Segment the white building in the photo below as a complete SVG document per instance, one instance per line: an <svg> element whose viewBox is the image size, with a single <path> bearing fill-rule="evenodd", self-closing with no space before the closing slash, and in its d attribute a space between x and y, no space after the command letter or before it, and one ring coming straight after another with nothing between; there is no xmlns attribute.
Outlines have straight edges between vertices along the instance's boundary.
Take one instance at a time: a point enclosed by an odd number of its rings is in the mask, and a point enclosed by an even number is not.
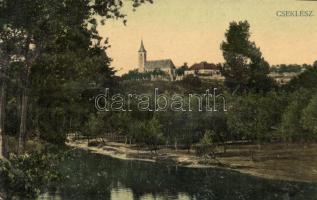
<svg viewBox="0 0 317 200"><path fill-rule="evenodd" d="M212 63L202 62L201 63L197 63L193 65L187 70L185 72L185 76L187 75L191 75L204 79L216 80L223 81L224 79L224 78L221 73L221 65L219 64L217 65Z"/></svg>

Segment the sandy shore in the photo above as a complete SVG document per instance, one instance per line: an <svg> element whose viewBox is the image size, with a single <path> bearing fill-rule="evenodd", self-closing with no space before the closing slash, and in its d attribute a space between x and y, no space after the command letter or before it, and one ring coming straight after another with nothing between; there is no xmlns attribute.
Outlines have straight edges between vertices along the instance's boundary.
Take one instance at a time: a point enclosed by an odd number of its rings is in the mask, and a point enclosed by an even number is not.
<svg viewBox="0 0 317 200"><path fill-rule="evenodd" d="M299 145L270 145L262 146L259 150L258 146L248 146L232 147L227 150L226 153L220 154L214 159L197 157L194 152L188 152L184 150L175 151L170 149L161 149L156 153L136 148L132 145L111 142L95 147L88 146L87 140L86 140L68 142L67 145L71 147L89 151L95 153L104 155L119 159L128 160L137 160L149 162L158 162L194 168L223 168L237 171L251 175L264 178L293 181L317 182L317 145L315 144L307 146ZM251 159L250 152L249 154L251 148L254 153L253 159Z"/></svg>

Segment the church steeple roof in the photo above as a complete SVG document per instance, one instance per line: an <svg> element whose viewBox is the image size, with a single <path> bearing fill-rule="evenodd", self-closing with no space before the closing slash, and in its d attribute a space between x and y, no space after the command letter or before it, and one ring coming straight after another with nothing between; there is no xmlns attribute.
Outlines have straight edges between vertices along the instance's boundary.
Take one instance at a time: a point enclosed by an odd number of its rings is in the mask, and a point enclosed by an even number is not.
<svg viewBox="0 0 317 200"><path fill-rule="evenodd" d="M141 40L141 45L139 51L140 52L146 52L146 51L144 47L143 40Z"/></svg>

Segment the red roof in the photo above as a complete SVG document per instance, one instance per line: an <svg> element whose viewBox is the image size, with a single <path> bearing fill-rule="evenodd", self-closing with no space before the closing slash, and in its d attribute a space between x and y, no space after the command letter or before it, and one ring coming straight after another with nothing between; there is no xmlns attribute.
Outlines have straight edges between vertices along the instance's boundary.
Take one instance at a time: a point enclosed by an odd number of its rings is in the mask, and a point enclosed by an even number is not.
<svg viewBox="0 0 317 200"><path fill-rule="evenodd" d="M211 63L203 62L199 63L197 63L192 65L189 69L190 70L201 70L205 69L214 70L220 70L221 68L221 66Z"/></svg>

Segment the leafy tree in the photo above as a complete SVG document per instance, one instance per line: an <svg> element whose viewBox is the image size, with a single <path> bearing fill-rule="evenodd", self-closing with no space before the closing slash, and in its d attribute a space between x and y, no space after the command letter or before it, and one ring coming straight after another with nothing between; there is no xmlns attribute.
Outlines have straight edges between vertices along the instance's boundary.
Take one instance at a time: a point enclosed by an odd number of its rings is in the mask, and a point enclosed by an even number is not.
<svg viewBox="0 0 317 200"><path fill-rule="evenodd" d="M199 78L192 75L187 75L189 76L185 76L183 80L181 81L183 86L186 88L188 88L190 90L200 88L202 84L201 80Z"/></svg>
<svg viewBox="0 0 317 200"><path fill-rule="evenodd" d="M190 68L188 66L187 63L184 63L181 67L177 68L175 72L177 76L182 76L186 73L184 72Z"/></svg>
<svg viewBox="0 0 317 200"><path fill-rule="evenodd" d="M144 73L141 73L137 70L139 69L134 69L136 70L130 70L127 74L123 74L122 77L123 80L137 80L150 79L150 75L149 77L148 74Z"/></svg>
<svg viewBox="0 0 317 200"><path fill-rule="evenodd" d="M201 139L196 148L196 154L200 156L203 156L208 154L214 150L213 146L212 146L214 141L213 139L214 133L209 130L206 130L203 137Z"/></svg>
<svg viewBox="0 0 317 200"><path fill-rule="evenodd" d="M184 122L180 122L179 119L181 113L177 112L176 113L169 111L165 112L157 112L155 113L155 117L159 120L161 125L162 125L162 131L164 135L166 145L168 145L172 143L172 141L176 141L178 136L177 134L179 129L179 127L181 127L183 123Z"/></svg>
<svg viewBox="0 0 317 200"><path fill-rule="evenodd" d="M307 70L294 78L287 84L284 87L285 90L291 92L293 92L302 88L308 89L312 89L316 88L317 80L317 68L308 68Z"/></svg>
<svg viewBox="0 0 317 200"><path fill-rule="evenodd" d="M145 134L144 136L146 129L146 125L144 121L136 120L133 121L133 122L129 124L129 132L130 138L134 139L135 142L139 144L145 143Z"/></svg>
<svg viewBox="0 0 317 200"><path fill-rule="evenodd" d="M5 156L7 151L5 142L6 140L5 134L6 126L5 128L6 118L6 107L7 107L6 103L7 99L7 86L10 81L10 70L12 70L11 64L19 60L22 53L21 48L25 47L23 42L24 40L23 33L10 23L8 23L9 19L7 15L6 18L0 18L0 60L1 58L0 67L0 109L0 149L1 149L0 153L0 157ZM0 6L0 15L6 12L6 8L5 4Z"/></svg>
<svg viewBox="0 0 317 200"><path fill-rule="evenodd" d="M229 129L234 133L232 134L238 134L240 138L246 139L259 142L273 139L273 132L277 129L278 125L281 120L281 114L285 108L286 100L285 95L278 93L272 92L274 93L268 93L263 97L262 95L251 93L237 98L230 106L231 108L227 114L228 124Z"/></svg>
<svg viewBox="0 0 317 200"><path fill-rule="evenodd" d="M13 41L14 38L9 28L5 27L0 27L1 28L0 33L0 60L1 58L0 67L0 159L6 156L6 151L7 151L6 147L5 126L5 118L6 114L5 110L6 106L6 92L7 78L8 74L7 73L9 65L10 65L12 53L12 47L14 40Z"/></svg>
<svg viewBox="0 0 317 200"><path fill-rule="evenodd" d="M152 146L151 151L152 149L152 147L155 151L157 150L157 146L162 143L163 137L162 131L161 129L161 125L159 121L155 118L152 119L146 123L146 128L145 126L146 131L145 136L145 143L150 146Z"/></svg>
<svg viewBox="0 0 317 200"><path fill-rule="evenodd" d="M304 128L308 130L312 136L312 138L316 138L317 134L317 95L316 95L314 96L313 96L310 102L306 108L303 111L301 119L301 123L302 123Z"/></svg>
<svg viewBox="0 0 317 200"><path fill-rule="evenodd" d="M123 135L127 138L126 139L125 143L127 143L129 138L131 139L129 133L129 123L131 123L133 119L131 116L131 114L127 112L119 112L121 113L117 113L112 116L113 120L114 128L119 135Z"/></svg>
<svg viewBox="0 0 317 200"><path fill-rule="evenodd" d="M213 133L212 135L211 131L207 130L204 135L204 137L200 140L200 144L205 145L211 145L213 142Z"/></svg>
<svg viewBox="0 0 317 200"><path fill-rule="evenodd" d="M311 96L311 91L302 89L300 89L292 94L290 98L290 102L287 107L284 113L283 113L281 125L281 133L284 140L289 141L295 141L306 140L308 132L301 122L301 118L304 108L309 104ZM307 115L307 110L306 112L306 117Z"/></svg>
<svg viewBox="0 0 317 200"><path fill-rule="evenodd" d="M183 127L179 129L182 131L178 134L181 138L182 139L181 141L183 145L184 145L188 152L190 151L191 147L195 140L195 138L200 137L196 135L198 135L200 130L199 130L197 121L201 118L196 118L194 114L195 112L196 111L193 111L194 113L189 113L191 112L186 113L184 117L186 119L186 123L181 125ZM196 113L197 115L197 111Z"/></svg>
<svg viewBox="0 0 317 200"><path fill-rule="evenodd" d="M138 69L134 69L136 70L130 70L127 74L123 74L122 77L123 80L151 80L157 78L164 78L169 77L165 72L159 69L155 69L154 71L143 72L139 72Z"/></svg>
<svg viewBox="0 0 317 200"><path fill-rule="evenodd" d="M57 169L60 158L46 153L34 153L31 155L17 156L11 155L8 161L0 160L0 192L4 192L6 196L6 199L21 199L19 198L28 199L33 199L39 194L44 192L51 183L58 181L62 179L60 174Z"/></svg>
<svg viewBox="0 0 317 200"><path fill-rule="evenodd" d="M102 135L104 130L102 126L103 124L103 123L99 117L93 114L91 114L87 122L86 123L84 131L84 135L87 136L88 140L88 145L89 143L89 139L92 138L96 138L98 136Z"/></svg>
<svg viewBox="0 0 317 200"><path fill-rule="evenodd" d="M21 64L22 72L21 81L22 85L21 102L19 144L21 152L28 132L33 128L45 135L48 130L60 134L64 134L66 130L80 128L79 124L84 122L92 111L88 106L87 99L91 99L98 89L105 86L112 86L111 81L114 73L113 69L109 67L111 59L105 53L107 45L101 43L102 39L97 30L98 22L104 23L109 18L121 19L125 20L125 15L120 11L124 4L122 0L112 1L103 0L99 1L37 0L6 0L1 2L0 15L1 30L7 27L19 34L18 49L15 56ZM147 1L142 0L130 0L134 8ZM63 126L49 126L52 119ZM31 120L30 114L34 115Z"/></svg>
<svg viewBox="0 0 317 200"><path fill-rule="evenodd" d="M229 28L225 34L226 40L222 42L221 47L225 61L223 70L223 74L225 77L225 83L230 90L233 91L243 92L244 91L253 90L257 92L262 91L266 91L270 90L273 85L272 80L267 76L269 72L269 64L265 60L262 55L259 48L255 44L249 40L250 36L250 24L246 21L242 21L238 22L230 22Z"/></svg>
<svg viewBox="0 0 317 200"><path fill-rule="evenodd" d="M226 142L230 140L234 139L233 134L232 136L231 132L228 127L227 118L226 113L222 112L208 112L203 114L205 115L200 119L201 123L203 123L202 126L203 129L211 130L213 133L213 138L214 142L217 142L222 143L222 144L224 148L224 153L226 150Z"/></svg>

